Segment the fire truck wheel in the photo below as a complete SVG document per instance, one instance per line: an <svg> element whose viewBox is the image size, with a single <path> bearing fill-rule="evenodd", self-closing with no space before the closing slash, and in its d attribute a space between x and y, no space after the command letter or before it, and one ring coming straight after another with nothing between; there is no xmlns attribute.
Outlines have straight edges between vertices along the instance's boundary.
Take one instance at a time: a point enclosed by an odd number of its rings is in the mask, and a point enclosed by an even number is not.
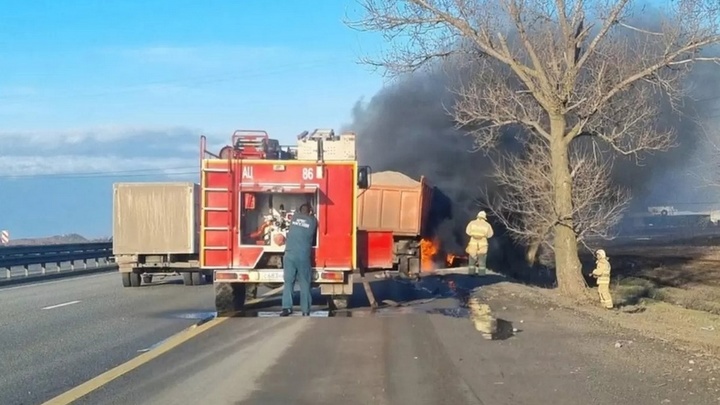
<svg viewBox="0 0 720 405"><path fill-rule="evenodd" d="M257 283L247 283L249 284L245 284L246 288L246 295L247 299L256 299L257 297L258 290L259 284Z"/></svg>
<svg viewBox="0 0 720 405"><path fill-rule="evenodd" d="M201 273L196 271L190 273L190 275L191 273L192 285L198 286L203 284L203 277Z"/></svg>
<svg viewBox="0 0 720 405"><path fill-rule="evenodd" d="M344 310L348 308L349 304L349 296L345 295L334 295L329 297L329 303L332 310Z"/></svg>
<svg viewBox="0 0 720 405"><path fill-rule="evenodd" d="M131 273L127 272L122 272L124 273L120 273L122 280L123 287L131 287Z"/></svg>
<svg viewBox="0 0 720 405"><path fill-rule="evenodd" d="M191 286L193 285L192 280L192 276L190 272L183 272L183 284L186 286Z"/></svg>
<svg viewBox="0 0 720 405"><path fill-rule="evenodd" d="M215 305L218 316L225 316L232 315L232 313L242 310L245 302L246 292L246 288L245 284L239 283L214 283L215 297Z"/></svg>
<svg viewBox="0 0 720 405"><path fill-rule="evenodd" d="M134 287L139 287L141 284L141 274L134 272L129 273L130 274L130 278L131 286Z"/></svg>

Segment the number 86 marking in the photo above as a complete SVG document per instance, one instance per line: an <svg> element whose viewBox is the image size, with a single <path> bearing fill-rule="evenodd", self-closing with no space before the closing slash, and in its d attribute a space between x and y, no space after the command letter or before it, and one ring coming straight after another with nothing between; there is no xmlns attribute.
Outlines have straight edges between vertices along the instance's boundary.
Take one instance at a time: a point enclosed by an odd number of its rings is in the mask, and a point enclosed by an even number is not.
<svg viewBox="0 0 720 405"><path fill-rule="evenodd" d="M314 177L314 170L311 168L303 168L302 171L302 179L305 180L312 180Z"/></svg>

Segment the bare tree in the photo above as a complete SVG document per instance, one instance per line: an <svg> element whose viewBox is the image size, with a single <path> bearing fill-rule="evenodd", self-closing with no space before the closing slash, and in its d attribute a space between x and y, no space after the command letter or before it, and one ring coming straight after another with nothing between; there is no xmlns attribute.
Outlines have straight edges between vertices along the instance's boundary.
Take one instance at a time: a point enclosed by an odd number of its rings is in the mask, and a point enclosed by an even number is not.
<svg viewBox="0 0 720 405"><path fill-rule="evenodd" d="M573 203L573 184L569 147L581 135L592 137L617 153L642 157L641 153L667 150L675 145L676 133L655 126L659 109L653 96L661 94L672 102L679 100L684 89L682 79L696 61L716 59L701 56L703 48L720 42L718 31L718 4L716 0L676 0L669 3L650 24L632 16L632 11L641 11L632 0L360 0L365 16L350 25L361 30L378 31L393 45L383 58L365 61L382 67L393 75L420 69L436 59L459 55L473 65L474 74L457 89L460 99L453 112L458 124L472 131L480 148L493 148L499 136L510 126L520 127L532 137L546 142L553 194L551 201L553 244L560 292L580 298L586 296L578 253Z"/></svg>
<svg viewBox="0 0 720 405"><path fill-rule="evenodd" d="M496 170L491 177L502 192L485 195L484 205L488 206L507 229L515 241L530 247L528 259L534 261L538 248L543 247L545 261L554 257L554 233L557 216L554 211L555 185L552 180L552 166L547 142L531 141L523 152L516 154L503 154L494 165ZM577 242L586 246L587 240L596 238L607 239L613 238L612 231L621 219L623 210L630 202L629 190L613 185L611 180L612 160L608 160L591 150L575 146L570 153L570 174L572 181L572 207L573 229Z"/></svg>

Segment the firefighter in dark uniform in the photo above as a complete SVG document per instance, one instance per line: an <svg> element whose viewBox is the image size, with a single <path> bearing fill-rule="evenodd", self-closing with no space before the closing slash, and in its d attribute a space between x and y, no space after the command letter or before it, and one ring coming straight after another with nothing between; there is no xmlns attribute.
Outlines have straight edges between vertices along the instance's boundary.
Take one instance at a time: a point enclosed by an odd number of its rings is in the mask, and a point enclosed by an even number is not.
<svg viewBox="0 0 720 405"><path fill-rule="evenodd" d="M311 293L311 278L312 274L311 263L312 248L317 229L317 220L310 212L310 208L307 204L303 204L291 219L287 235L283 264L284 276L284 286L282 298L282 311L280 316L288 316L292 313L293 303L292 298L295 280L299 281L300 291L300 305L303 316L309 316L312 302Z"/></svg>

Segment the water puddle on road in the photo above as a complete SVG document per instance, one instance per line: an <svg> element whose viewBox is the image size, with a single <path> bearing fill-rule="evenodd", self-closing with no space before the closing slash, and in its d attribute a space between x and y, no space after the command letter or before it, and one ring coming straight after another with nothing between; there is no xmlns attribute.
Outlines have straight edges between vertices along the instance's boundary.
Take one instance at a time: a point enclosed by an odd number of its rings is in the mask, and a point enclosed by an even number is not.
<svg viewBox="0 0 720 405"><path fill-rule="evenodd" d="M467 318L469 314L467 307L467 302L474 289L489 282L488 277L475 277L458 275L440 277L427 277L417 281L398 279L374 280L370 285L379 307L373 310L361 285L356 285L347 310L331 311L323 307L326 298L313 293L313 306L322 308L311 312L310 317L322 318L339 317L382 317L403 316L415 314L437 314L457 318ZM233 317L270 318L279 317L281 311L276 303L259 307L255 306L234 315ZM185 311L166 315L174 318L195 320L202 322L215 318L218 314L213 311ZM302 317L300 311L296 311L289 317Z"/></svg>
<svg viewBox="0 0 720 405"><path fill-rule="evenodd" d="M217 317L217 312L214 311L210 312L186 312L174 314L170 315L176 318L194 320L201 320L209 318Z"/></svg>

